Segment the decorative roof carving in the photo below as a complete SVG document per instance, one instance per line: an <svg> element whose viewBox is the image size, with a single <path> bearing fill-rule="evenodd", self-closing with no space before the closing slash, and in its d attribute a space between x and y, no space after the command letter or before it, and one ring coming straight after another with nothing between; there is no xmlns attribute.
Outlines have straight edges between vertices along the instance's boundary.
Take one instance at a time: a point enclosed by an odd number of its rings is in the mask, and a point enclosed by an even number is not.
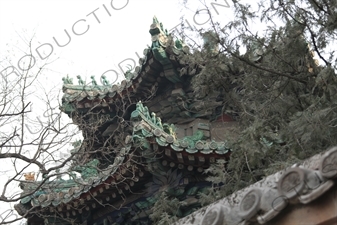
<svg viewBox="0 0 337 225"><path fill-rule="evenodd" d="M175 127L173 124L162 123L161 118L154 113L149 112L149 109L140 102L138 102L135 109L131 114L131 120L133 123L133 133L131 137L127 136L125 140L126 147L122 148L118 155L116 156L113 164L102 170L98 170L99 161L95 159L82 166L75 166L68 173L71 179L67 180L60 178L54 180L48 181L44 184L33 194L22 199L20 204L29 204L36 206L46 207L51 205L55 207L64 207L74 201L81 196L98 194L94 190L101 186L105 183L118 182L113 180L121 178L119 175L125 166L124 159L128 156L131 149L141 148L141 154L147 160L149 171L157 171L150 169L156 167L157 159L153 156L159 152L152 146L155 142L157 146L166 146L178 153L184 151L188 154L200 153L206 155L213 154L222 155L229 152L224 142L211 142L202 140L203 133L196 133L196 135L180 139L176 138ZM37 181L24 185L24 194L32 191L38 187L42 182ZM81 140L73 143L74 153L81 147ZM181 195L191 193L195 189L181 190ZM72 171L80 172L81 177L76 176ZM129 170L135 165L127 164ZM131 178L126 176L122 179L133 179L134 175ZM190 165L189 172L194 168ZM179 192L173 191L176 195Z"/></svg>
<svg viewBox="0 0 337 225"><path fill-rule="evenodd" d="M114 163L103 169L99 168L99 161L94 159L81 166L74 167L66 173L70 176L68 180L60 176L53 180L49 179L43 185L41 181L27 182L22 181L23 195L34 193L21 200L20 204L15 206L21 216L34 206L41 208L43 212L48 210L57 211L62 216L67 217L80 214L85 207L87 211L94 209L105 200L111 202L110 198L118 198L126 195L123 191L130 191L135 182L145 181L142 176L152 174L157 181L164 180L172 186L166 190L169 195L187 198L181 202L185 208L187 212L176 212L181 216L188 214L193 208L200 204L195 196L205 190L196 186L185 188L190 178L182 177L182 173L199 173L217 158L227 157L230 151L224 142L204 140L208 134L197 132L183 138L177 138L176 127L170 122L164 123L168 117L162 117L162 111L152 110L151 106L144 106L141 102L135 103L140 99L146 99L168 83L175 89L169 89L170 100L165 102L165 108L159 100L160 108L169 113L177 107L180 111L174 113L183 114L183 118L191 117L188 99L191 98L190 93L186 93L180 83L182 74L177 73L183 63L178 59L180 55L189 54L187 46L180 40L174 40L155 17L150 29L152 37L152 46L144 50L144 55L133 73L130 69L125 73L126 80L122 81L120 85L111 84L105 76L101 76L99 84L93 75L88 85L78 74L78 84L73 84L72 78L64 77L62 105L61 109L69 115L74 111L83 112L78 109L87 109L98 105L109 108L109 110L103 109L102 113L113 113L111 109L115 102L128 99L127 104L136 104L136 109L131 114L133 134L127 136L119 153L114 159ZM134 215L133 219L148 217L145 211L157 201L157 197L151 196L137 203L137 207L143 211ZM200 108L207 109L219 104L214 102L210 105L192 102L191 110L199 112ZM137 160L141 158L141 166L127 162L128 157L133 157L132 153L137 153ZM81 147L81 141L73 144L74 150L70 152L75 155ZM166 171L157 176L154 174L164 167ZM157 154L162 154L161 159L156 158ZM75 171L80 172L81 176L76 176ZM163 97L164 91L157 95ZM163 178L163 175L171 175ZM206 116L202 113L197 115ZM161 190L166 188L160 186ZM206 131L209 133L209 126ZM174 178L179 178L177 182Z"/></svg>
<svg viewBox="0 0 337 225"><path fill-rule="evenodd" d="M198 153L207 154L217 154L222 155L227 153L230 151L225 142L206 141L202 140L204 134L200 131L198 131L192 136L187 136L181 140L176 138L175 128L173 124L163 123L161 126L161 120L152 113L152 117L151 117L147 107L140 102L139 102L135 111L131 115L131 119L134 123L134 134L133 134L135 142L144 144L144 146L142 147L149 146L144 143L148 143L147 138L153 137L159 146L168 146L175 151L179 152L184 151L191 154ZM160 125L158 125L158 121L160 121Z"/></svg>
<svg viewBox="0 0 337 225"><path fill-rule="evenodd" d="M201 220L203 224L209 224L246 225L250 224L256 221L260 224L265 224L283 212L283 209L292 204L308 204L321 196L329 190L335 185L337 174L337 156L337 147L333 147L322 155L317 155L303 163L303 166L296 165L284 171L282 171L268 177L264 180L258 182L211 205L199 210L188 216L178 221L175 225L184 224L197 224L197 221ZM207 210L206 215L200 212ZM311 166L304 169L304 165Z"/></svg>
<svg viewBox="0 0 337 225"><path fill-rule="evenodd" d="M126 147L121 149L120 154L115 159L113 164L104 169L103 169L98 172L97 168L99 161L95 159L82 166L76 166L73 170L68 172L70 176L70 180L64 180L60 178L50 181L45 182L39 189L32 194L22 199L20 203L16 206L20 211L21 215L25 214L28 210L26 207L18 206L21 205L30 204L33 206L37 206L46 207L51 205L56 207L57 206L71 202L82 195L87 193L91 190L98 186L102 186L106 180L110 179L115 176L117 172L123 164L125 158L130 150L130 147ZM24 192L22 194L24 195L37 189L41 185L41 181L34 181L36 182L24 183L23 188ZM71 171L77 171L81 172L82 177L77 178L75 174ZM126 165L130 171L137 169L130 165Z"/></svg>
<svg viewBox="0 0 337 225"><path fill-rule="evenodd" d="M35 173L29 172L31 173L28 173L24 174L25 180L28 181L35 181Z"/></svg>

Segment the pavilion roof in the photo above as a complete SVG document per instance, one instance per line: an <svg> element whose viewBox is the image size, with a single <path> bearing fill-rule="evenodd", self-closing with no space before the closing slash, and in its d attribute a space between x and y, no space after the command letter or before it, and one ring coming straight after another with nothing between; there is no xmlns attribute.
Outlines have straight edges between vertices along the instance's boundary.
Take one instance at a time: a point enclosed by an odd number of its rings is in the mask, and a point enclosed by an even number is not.
<svg viewBox="0 0 337 225"><path fill-rule="evenodd" d="M126 147L122 148L116 157L113 164L102 170L97 170L99 162L96 158L81 166L74 167L69 172L71 179L65 180L60 178L49 181L22 181L21 185L24 190L22 196L29 195L22 199L15 209L23 216L31 207L38 207L48 209L47 213L57 210L65 215L70 213L74 214L81 213L83 206L95 208L97 205L96 200L106 201L106 194L113 196L118 197L120 189L128 190L138 182L146 180L142 177L147 173L148 169L135 163L131 163L132 151L137 150L142 154L146 151L146 155L153 154L163 154L167 157L168 163L178 164L178 168L182 169L202 171L218 158L228 158L230 151L225 142L205 141L200 134L189 136L179 139L176 137L174 125L165 123L161 123L161 119L154 114L149 112L146 106L139 102L136 109L131 115L131 120L133 123L133 132L132 136L127 136L125 142ZM80 170L82 177L78 178L72 173ZM165 152L158 152L159 146L165 147ZM75 150L72 154L76 154Z"/></svg>
<svg viewBox="0 0 337 225"><path fill-rule="evenodd" d="M61 110L68 114L77 109L89 108L98 105L106 107L118 100L128 97L127 94L138 96L146 97L155 92L158 87L168 82L176 83L181 81L181 76L186 75L186 70L180 71L185 64L184 60L181 60L183 55L189 54L189 48L180 40L175 40L164 30L162 24L154 17L153 23L150 28L152 43L151 47L144 49L143 53L143 57L139 59L139 66L135 67L133 72L130 70L124 74L125 78L119 85L109 83L109 78L104 75L100 77L101 85L98 84L94 76L91 76L91 83L85 84L80 75L77 76L78 80L78 84L74 84L72 78L64 77L62 105Z"/></svg>

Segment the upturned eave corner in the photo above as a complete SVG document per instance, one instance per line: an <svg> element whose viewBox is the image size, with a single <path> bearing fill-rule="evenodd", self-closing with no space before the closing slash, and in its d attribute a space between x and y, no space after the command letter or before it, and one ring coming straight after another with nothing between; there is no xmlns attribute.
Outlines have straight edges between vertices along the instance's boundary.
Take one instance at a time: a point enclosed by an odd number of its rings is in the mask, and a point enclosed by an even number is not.
<svg viewBox="0 0 337 225"><path fill-rule="evenodd" d="M235 126L235 121L217 109L223 104L217 100L217 90L202 101L194 95L191 79L197 72L199 68L187 69L186 57L190 55L187 45L181 40L175 39L162 25L155 16L150 27L151 45L144 49L143 55L139 60L139 64L133 71L129 68L125 74L125 79L116 84L111 81L111 77L103 76L98 79L93 75L86 81L76 74L76 82L67 75L63 79L63 93L61 111L67 114L79 128L85 137L83 141L74 143L70 153L73 158L70 168L66 171L55 171L49 180L22 181L23 193L33 193L24 197L16 207L17 211L37 224L52 220L56 212L61 223L67 223L67 218L82 224L91 221L98 221L105 224L113 220L146 223L151 223L150 215L159 200L165 197L176 199L180 206L175 216L184 217L203 205L201 197L212 188L204 172L218 160L228 161L232 151L227 141L231 133L230 126ZM98 154L103 148L104 154Z"/></svg>

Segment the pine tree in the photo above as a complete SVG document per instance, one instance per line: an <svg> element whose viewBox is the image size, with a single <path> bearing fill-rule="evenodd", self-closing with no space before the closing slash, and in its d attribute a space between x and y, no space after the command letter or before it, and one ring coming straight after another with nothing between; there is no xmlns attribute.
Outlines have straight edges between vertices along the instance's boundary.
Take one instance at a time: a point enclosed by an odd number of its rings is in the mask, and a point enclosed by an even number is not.
<svg viewBox="0 0 337 225"><path fill-rule="evenodd" d="M221 91L220 97L224 102L222 112L232 116L238 120L242 129L239 135L228 140L233 151L230 160L225 169L215 165L209 171L214 173L212 181L217 183L221 173L231 174L231 179L226 179L223 195L229 194L260 179L269 174L289 166L296 162L309 157L337 144L337 85L336 68L337 56L334 51L333 41L337 38L337 1L315 0L305 1L297 0L259 1L259 11L254 11L249 5L241 4L240 1L233 0L233 8L235 12L235 19L224 26L211 20L211 34L212 43L217 45L218 49L213 46L211 51L207 46L202 50L194 49L193 54L183 59L189 63L189 69L199 68L193 79L195 93L201 96L205 96L213 91ZM253 33L258 20L267 26L263 32ZM203 29L199 35L205 34Z"/></svg>

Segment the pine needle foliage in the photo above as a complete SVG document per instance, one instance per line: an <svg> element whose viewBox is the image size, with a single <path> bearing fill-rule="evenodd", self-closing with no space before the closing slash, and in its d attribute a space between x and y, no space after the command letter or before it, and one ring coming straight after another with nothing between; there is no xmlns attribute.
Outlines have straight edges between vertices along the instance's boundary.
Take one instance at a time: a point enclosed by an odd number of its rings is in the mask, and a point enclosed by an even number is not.
<svg viewBox="0 0 337 225"><path fill-rule="evenodd" d="M206 171L211 174L210 180L216 185L222 182L222 188L214 189L220 191L222 196L232 193L271 174L309 157L337 144L337 78L336 74L337 64L334 42L337 38L337 1L313 0L306 1L298 0L262 0L257 3L258 9L254 11L253 7L236 0L233 0L231 8L235 11L235 18L226 25L214 22L211 15L210 24L212 28L206 32L213 32L213 42L219 47L217 52L206 49L194 49L192 54L183 58L190 70L197 68L197 72L192 80L195 94L202 98L215 91L220 92L223 101L222 112L230 115L238 121L242 129L239 135L235 137L229 137L228 143L232 150L231 158L224 168L223 161L214 165ZM219 198L217 194L211 192L204 196L205 202ZM265 29L256 32L256 26L261 26L265 25ZM201 30L200 36L207 31Z"/></svg>
<svg viewBox="0 0 337 225"><path fill-rule="evenodd" d="M150 216L150 217L154 224L161 225L168 225L172 224L178 220L179 218L175 215L179 214L179 208L181 204L179 200L176 198L169 197L166 193L167 192L161 192L154 206L153 207L153 212Z"/></svg>

